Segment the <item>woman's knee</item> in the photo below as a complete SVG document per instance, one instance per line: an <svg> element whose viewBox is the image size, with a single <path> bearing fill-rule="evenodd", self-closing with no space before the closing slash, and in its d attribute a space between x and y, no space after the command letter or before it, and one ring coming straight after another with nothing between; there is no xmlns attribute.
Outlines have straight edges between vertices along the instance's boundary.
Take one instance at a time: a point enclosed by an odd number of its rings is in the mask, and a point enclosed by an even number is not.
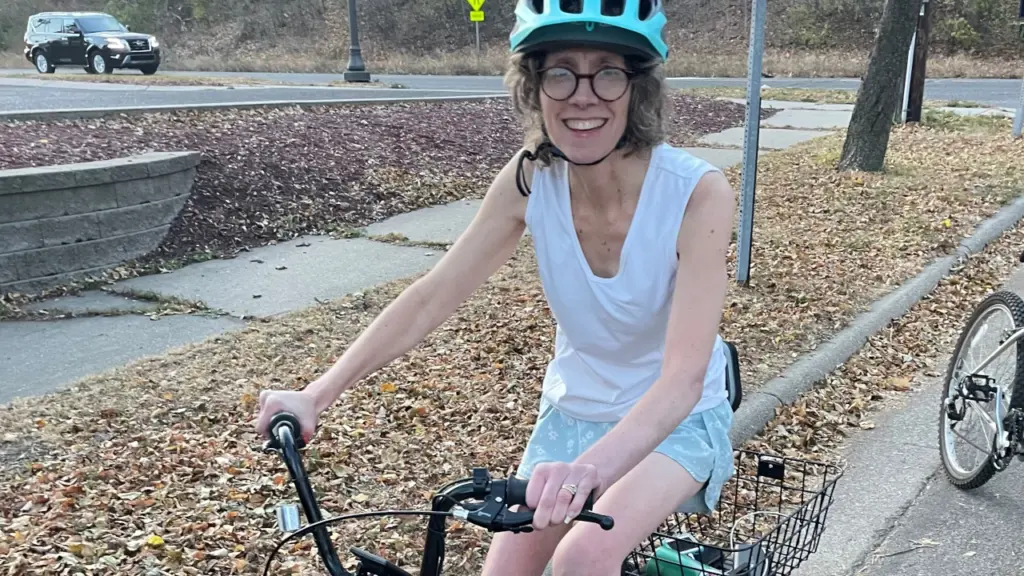
<svg viewBox="0 0 1024 576"><path fill-rule="evenodd" d="M568 528L559 526L528 533L501 532L494 535L486 556L482 576L540 576L559 542L564 536Z"/></svg>
<svg viewBox="0 0 1024 576"><path fill-rule="evenodd" d="M552 557L552 568L553 576L597 576L619 574L623 561L633 547L631 543L624 542L590 523L577 525L559 544Z"/></svg>

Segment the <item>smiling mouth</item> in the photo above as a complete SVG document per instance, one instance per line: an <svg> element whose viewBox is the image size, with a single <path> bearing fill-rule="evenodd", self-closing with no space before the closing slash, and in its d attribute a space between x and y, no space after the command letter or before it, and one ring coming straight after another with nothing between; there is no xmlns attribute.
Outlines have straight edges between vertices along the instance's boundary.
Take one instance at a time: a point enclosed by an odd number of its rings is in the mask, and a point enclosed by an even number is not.
<svg viewBox="0 0 1024 576"><path fill-rule="evenodd" d="M584 132L598 129L602 127L607 123L607 119L567 119L562 122L571 130L579 132Z"/></svg>

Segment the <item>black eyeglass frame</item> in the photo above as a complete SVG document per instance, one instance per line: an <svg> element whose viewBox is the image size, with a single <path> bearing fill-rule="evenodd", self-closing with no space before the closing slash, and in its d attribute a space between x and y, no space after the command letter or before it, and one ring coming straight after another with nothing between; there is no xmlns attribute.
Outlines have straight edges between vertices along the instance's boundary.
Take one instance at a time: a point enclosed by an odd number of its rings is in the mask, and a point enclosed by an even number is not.
<svg viewBox="0 0 1024 576"><path fill-rule="evenodd" d="M538 73L540 80L540 89L551 99L557 101L565 101L571 98L579 88L580 80L585 79L590 80L591 90L600 100L606 102L614 102L622 98L628 90L637 73L627 69L615 66L605 66L591 74L581 74L565 66L553 66L540 69ZM612 99L607 99L598 94L594 84L594 80L598 75L607 70L614 70L623 73L626 77L626 82L621 94ZM546 73L552 70L564 70L574 77L574 85L572 91L564 98L555 98L550 95L544 87Z"/></svg>

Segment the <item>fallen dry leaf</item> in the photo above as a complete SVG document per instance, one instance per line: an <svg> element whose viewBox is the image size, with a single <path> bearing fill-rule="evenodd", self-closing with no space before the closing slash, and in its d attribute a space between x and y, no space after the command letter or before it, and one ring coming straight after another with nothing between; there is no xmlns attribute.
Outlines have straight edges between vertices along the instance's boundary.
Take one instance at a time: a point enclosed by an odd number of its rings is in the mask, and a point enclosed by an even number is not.
<svg viewBox="0 0 1024 576"><path fill-rule="evenodd" d="M911 382L908 378L900 377L895 377L889 379L887 383L888 388L893 390L904 391L910 390L911 386Z"/></svg>

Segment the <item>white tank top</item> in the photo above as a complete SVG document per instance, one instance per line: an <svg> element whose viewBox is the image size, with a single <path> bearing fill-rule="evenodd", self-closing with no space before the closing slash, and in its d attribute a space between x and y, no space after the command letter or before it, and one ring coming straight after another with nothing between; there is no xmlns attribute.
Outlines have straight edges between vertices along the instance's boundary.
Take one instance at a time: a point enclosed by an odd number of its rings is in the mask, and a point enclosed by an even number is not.
<svg viewBox="0 0 1024 576"><path fill-rule="evenodd" d="M677 268L676 245L680 226L691 192L700 178L715 166L678 148L662 143L653 152L635 212L621 251L618 274L610 279L594 275L579 244L571 215L567 165L557 160L547 167L535 166L526 212L526 222L533 240L543 289L556 322L555 350L545 375L542 395L548 402L572 417L593 421L613 421L621 419L658 378L661 370L665 339ZM728 399L725 387L725 345L717 334L704 381L703 394L691 413L701 412Z"/></svg>

